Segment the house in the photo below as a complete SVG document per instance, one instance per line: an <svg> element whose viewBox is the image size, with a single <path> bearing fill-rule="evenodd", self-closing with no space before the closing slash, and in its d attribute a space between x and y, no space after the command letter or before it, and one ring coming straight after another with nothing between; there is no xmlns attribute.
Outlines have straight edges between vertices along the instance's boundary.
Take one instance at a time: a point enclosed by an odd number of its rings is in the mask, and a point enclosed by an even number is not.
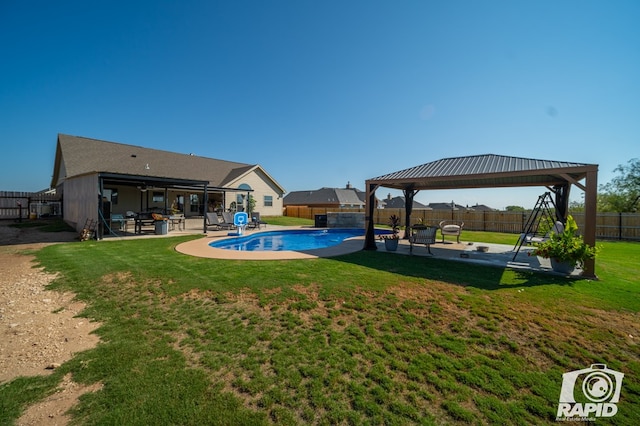
<svg viewBox="0 0 640 426"><path fill-rule="evenodd" d="M493 211L497 210L495 209L483 204L477 204L468 208L471 210L476 211Z"/></svg>
<svg viewBox="0 0 640 426"><path fill-rule="evenodd" d="M429 203L426 207L435 210L465 210L466 208L467 207L454 203L453 201L449 203Z"/></svg>
<svg viewBox="0 0 640 426"><path fill-rule="evenodd" d="M249 208L264 215L282 215L284 188L260 166L216 159L82 137L58 134L57 144L51 188L55 188L62 201L63 219L80 231L88 221L100 224L110 220L112 214L125 215L129 212L181 213L188 217L198 216L204 217L204 211L243 211Z"/></svg>
<svg viewBox="0 0 640 426"><path fill-rule="evenodd" d="M384 208L388 209L392 208L397 209L404 209L406 206L405 198L400 196L392 197L389 193L387 197L384 201L383 199ZM427 206L414 200L412 207L414 209L427 209Z"/></svg>
<svg viewBox="0 0 640 426"><path fill-rule="evenodd" d="M468 205L464 206L457 204L452 201L451 203L429 203L426 208L437 210L458 210L481 211L495 211L495 209L485 205L481 204L477 204L473 206L469 207Z"/></svg>
<svg viewBox="0 0 640 426"><path fill-rule="evenodd" d="M285 207L290 206L315 207L350 208L364 208L365 204L364 198L366 193L355 188L348 182L345 188L332 188L324 187L316 190L296 191L290 192L284 197L283 204Z"/></svg>

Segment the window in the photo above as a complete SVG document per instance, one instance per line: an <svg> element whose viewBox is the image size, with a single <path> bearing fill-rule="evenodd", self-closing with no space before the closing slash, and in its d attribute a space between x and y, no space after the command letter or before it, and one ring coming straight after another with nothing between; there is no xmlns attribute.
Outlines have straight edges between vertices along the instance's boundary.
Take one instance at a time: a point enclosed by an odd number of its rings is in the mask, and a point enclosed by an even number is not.
<svg viewBox="0 0 640 426"><path fill-rule="evenodd" d="M153 202L164 202L164 193L162 192L153 192L152 199Z"/></svg>
<svg viewBox="0 0 640 426"><path fill-rule="evenodd" d="M237 195L236 193L236 205L237 211L244 211L244 201L245 195L243 194L238 193Z"/></svg>
<svg viewBox="0 0 640 426"><path fill-rule="evenodd" d="M237 193L236 196L237 211L245 211L245 202L247 194L241 193ZM251 186L245 183L243 183L238 186L238 189L244 190L251 191Z"/></svg>
<svg viewBox="0 0 640 426"><path fill-rule="evenodd" d="M200 199L198 195L199 194L190 194L189 196L190 212L195 213L199 213L200 211Z"/></svg>
<svg viewBox="0 0 640 426"><path fill-rule="evenodd" d="M273 196L269 195L265 195L264 198L264 206L267 207L272 207L273 205Z"/></svg>

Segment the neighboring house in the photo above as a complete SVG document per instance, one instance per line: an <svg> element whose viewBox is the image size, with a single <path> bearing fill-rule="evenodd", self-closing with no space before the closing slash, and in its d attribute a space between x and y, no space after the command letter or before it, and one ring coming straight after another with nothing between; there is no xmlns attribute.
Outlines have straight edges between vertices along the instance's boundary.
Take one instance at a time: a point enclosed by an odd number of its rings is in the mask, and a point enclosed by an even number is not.
<svg viewBox="0 0 640 426"><path fill-rule="evenodd" d="M497 210L490 207L483 204L477 204L468 208L471 210L478 211L494 211Z"/></svg>
<svg viewBox="0 0 640 426"><path fill-rule="evenodd" d="M475 206L464 206L456 204L452 201L451 203L429 203L427 207L434 210L458 210L481 211L494 211L494 209L485 205L476 204Z"/></svg>
<svg viewBox="0 0 640 426"><path fill-rule="evenodd" d="M404 209L406 206L405 198L400 196L392 197L389 193L387 197L384 201L383 199L384 208L389 209L389 208L398 209ZM414 200L412 209L427 209L427 206L418 202Z"/></svg>
<svg viewBox="0 0 640 426"><path fill-rule="evenodd" d="M178 212L187 216L203 216L204 211L225 210L247 210L249 198L254 200L254 210L264 215L282 215L284 188L260 166L215 159L81 137L59 134L51 185L62 199L63 219L80 231L88 220L110 219L111 214L125 214L129 211L136 212Z"/></svg>
<svg viewBox="0 0 640 426"><path fill-rule="evenodd" d="M365 193L351 186L348 182L345 188L332 188L324 187L317 190L295 191L289 193L284 197L283 206L320 207L347 208L364 208L365 204Z"/></svg>
<svg viewBox="0 0 640 426"><path fill-rule="evenodd" d="M435 210L463 210L468 209L464 206L456 204L453 201L449 203L429 203L426 207Z"/></svg>

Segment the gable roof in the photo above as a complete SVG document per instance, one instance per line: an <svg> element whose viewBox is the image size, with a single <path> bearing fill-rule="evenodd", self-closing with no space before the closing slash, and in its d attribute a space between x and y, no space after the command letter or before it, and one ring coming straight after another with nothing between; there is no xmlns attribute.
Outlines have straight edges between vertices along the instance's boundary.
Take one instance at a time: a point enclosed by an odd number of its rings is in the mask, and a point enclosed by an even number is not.
<svg viewBox="0 0 640 426"><path fill-rule="evenodd" d="M385 187L403 189L410 187L418 189L447 189L528 186L561 185L569 181L576 182L584 178L588 171L597 170L597 165L561 161L530 159L525 158L488 154L472 156L449 158L439 160L369 179L370 183L379 183Z"/></svg>
<svg viewBox="0 0 640 426"><path fill-rule="evenodd" d="M295 191L288 193L283 200L283 205L310 205L325 204L348 205L364 205L365 193L353 188L332 188L324 187L317 190Z"/></svg>
<svg viewBox="0 0 640 426"><path fill-rule="evenodd" d="M203 157L190 154L183 154L131 145L82 137L59 134L58 139L53 177L51 187L55 187L68 178L95 173L106 173L157 178L206 181L212 186L223 187L252 171L260 168L284 194L284 189L263 170L260 166Z"/></svg>
<svg viewBox="0 0 640 426"><path fill-rule="evenodd" d="M427 207L434 210L465 210L466 208L467 207L461 205L450 202L449 203L439 202L435 202L433 203L429 203Z"/></svg>
<svg viewBox="0 0 640 426"><path fill-rule="evenodd" d="M384 199L385 208L396 208L401 209L406 207L406 202L405 197L398 196ZM412 209L424 209L428 207L421 203L414 200Z"/></svg>

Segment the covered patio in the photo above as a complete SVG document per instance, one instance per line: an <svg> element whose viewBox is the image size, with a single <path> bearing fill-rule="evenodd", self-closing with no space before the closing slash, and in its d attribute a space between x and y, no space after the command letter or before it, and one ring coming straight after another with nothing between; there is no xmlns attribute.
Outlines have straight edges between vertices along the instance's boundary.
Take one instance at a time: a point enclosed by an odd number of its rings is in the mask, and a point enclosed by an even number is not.
<svg viewBox="0 0 640 426"><path fill-rule="evenodd" d="M461 189L482 188L545 187L555 196L555 212L557 220L565 224L568 213L570 189L573 185L584 191L585 213L585 222L583 232L584 241L591 246L596 246L596 213L598 165L549 160L544 160L486 154L473 156L446 158L366 180L366 205L365 222L366 230L364 250L377 250L374 232L373 216L376 204L375 191L381 187L402 190L405 199L406 223L410 223L413 201L416 194L422 190ZM582 273L584 277L595 278L595 260L588 260ZM404 238L409 237L406 230Z"/></svg>

